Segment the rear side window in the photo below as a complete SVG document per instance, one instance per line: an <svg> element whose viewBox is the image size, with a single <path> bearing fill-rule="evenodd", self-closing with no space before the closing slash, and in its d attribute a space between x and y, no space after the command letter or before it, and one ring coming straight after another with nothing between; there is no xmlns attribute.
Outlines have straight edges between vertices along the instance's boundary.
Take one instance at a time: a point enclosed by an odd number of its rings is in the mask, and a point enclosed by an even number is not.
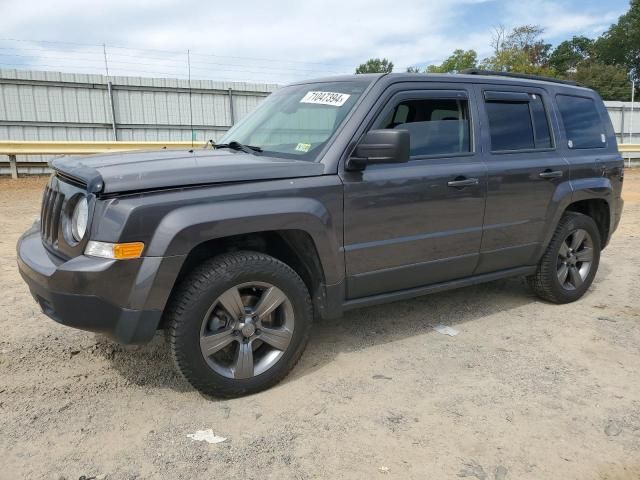
<svg viewBox="0 0 640 480"><path fill-rule="evenodd" d="M606 144L606 140L605 129L601 118L597 110L594 100L590 98L566 95L557 95L556 97L558 106L566 133L569 148L576 149L604 148Z"/></svg>
<svg viewBox="0 0 640 480"><path fill-rule="evenodd" d="M539 95L513 92L485 92L485 106L488 117L492 151L512 151L551 148L553 145L548 120L542 99Z"/></svg>
<svg viewBox="0 0 640 480"><path fill-rule="evenodd" d="M420 99L418 100L407 100L397 104L393 108L387 115L379 120L375 128L396 129L401 129L409 131L410 137L410 155L413 157L433 155L445 155L467 153L471 151L468 100L430 99Z"/></svg>
<svg viewBox="0 0 640 480"><path fill-rule="evenodd" d="M489 119L489 125L491 140L491 149L495 151L531 149L535 148L532 123L529 111L529 103L489 102L486 105L487 112Z"/></svg>

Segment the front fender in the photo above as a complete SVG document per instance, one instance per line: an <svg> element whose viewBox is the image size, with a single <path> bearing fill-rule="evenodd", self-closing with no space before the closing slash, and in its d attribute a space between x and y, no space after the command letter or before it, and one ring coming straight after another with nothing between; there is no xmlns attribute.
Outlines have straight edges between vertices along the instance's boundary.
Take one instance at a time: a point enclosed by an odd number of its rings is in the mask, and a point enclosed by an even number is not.
<svg viewBox="0 0 640 480"><path fill-rule="evenodd" d="M344 278L344 266L342 242L342 183L335 174L315 177L276 180L264 182L237 183L136 193L103 199L98 206L92 228L91 239L109 242L125 242L140 241L145 243L144 257L184 257L196 247L204 242L237 235L280 230L294 230L306 232L314 242L327 284L339 283Z"/></svg>
<svg viewBox="0 0 640 480"><path fill-rule="evenodd" d="M235 235L278 230L302 230L309 234L314 242L324 270L327 283L335 283L341 280L340 243L333 217L325 205L315 199L300 197L235 200L216 203L198 204L185 206L172 210L161 219L150 241L146 254L150 256L162 256L185 255L202 242Z"/></svg>

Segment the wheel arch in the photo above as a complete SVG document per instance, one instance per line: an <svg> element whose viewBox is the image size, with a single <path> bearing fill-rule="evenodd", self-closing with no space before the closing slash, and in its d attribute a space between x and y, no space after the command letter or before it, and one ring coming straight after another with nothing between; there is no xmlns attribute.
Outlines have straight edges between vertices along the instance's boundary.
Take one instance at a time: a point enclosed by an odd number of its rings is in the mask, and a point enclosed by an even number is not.
<svg viewBox="0 0 640 480"><path fill-rule="evenodd" d="M205 260L226 253L240 251L254 251L269 255L281 261L291 267L302 279L308 289L314 304L314 308L318 311L324 310L326 274L321 261L319 252L311 235L307 231L296 229L283 229L252 232L233 235L206 240L194 246L187 255L177 275L171 291L176 291L175 287L196 267Z"/></svg>
<svg viewBox="0 0 640 480"><path fill-rule="evenodd" d="M278 197L274 198L236 200L216 203L201 203L174 209L165 214L156 226L146 252L150 256L159 256L188 255L205 242L225 241L224 239L234 237L240 238L271 235L267 232L281 232L279 236L294 243L302 238L310 238L323 269L326 283L335 283L341 281L344 276L344 263L341 252L342 228L339 218L334 218L337 212L332 212L319 200L306 197L296 197L286 198ZM289 231L299 231L294 235Z"/></svg>
<svg viewBox="0 0 640 480"><path fill-rule="evenodd" d="M309 233L301 230L290 229L292 230L278 230L251 232L206 240L194 246L186 257L176 279L176 284L190 271L203 260L225 253L244 250L251 250L272 256L292 267L301 277L309 289L316 283L325 283L325 274L314 242Z"/></svg>
<svg viewBox="0 0 640 480"><path fill-rule="evenodd" d="M571 211L587 215L594 219L601 235L601 246L602 250L607 245L612 227L611 222L614 217L611 210L612 206L613 189L610 180L604 176L596 178L588 178L562 183L556 190L550 209L551 213L546 217L549 219L543 240L534 257L534 264L539 261L550 242L558 224L565 213Z"/></svg>
<svg viewBox="0 0 640 480"><path fill-rule="evenodd" d="M591 217L597 225L600 236L601 244L601 249L604 249L608 241L610 229L611 218L611 214L609 202L602 198L591 198L589 199L579 200L569 204L565 210L565 212L576 212Z"/></svg>

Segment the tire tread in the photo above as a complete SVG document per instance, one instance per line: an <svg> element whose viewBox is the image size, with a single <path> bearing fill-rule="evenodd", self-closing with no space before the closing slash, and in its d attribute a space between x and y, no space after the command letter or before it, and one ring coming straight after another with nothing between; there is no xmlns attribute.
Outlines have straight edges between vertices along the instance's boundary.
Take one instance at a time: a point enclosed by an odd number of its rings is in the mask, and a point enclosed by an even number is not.
<svg viewBox="0 0 640 480"><path fill-rule="evenodd" d="M239 384L236 388L228 383L223 387L210 381L205 381L197 374L184 356L183 327L182 320L187 313L191 304L215 281L233 281L233 270L239 271L239 267L245 268L243 274L249 269L268 268L287 276L295 282L300 291L305 293L303 300L305 310L310 319L313 318L313 309L311 300L306 286L298 274L289 266L276 258L262 253L250 251L240 251L229 253L225 253L207 260L190 272L178 286L169 303L166 312L168 322L167 335L174 364L183 377L195 388L203 393L218 397L230 398L263 390L281 381L296 365L309 339L310 328L305 329L302 341L288 366L271 377L267 383L259 388L248 388Z"/></svg>
<svg viewBox="0 0 640 480"><path fill-rule="evenodd" d="M555 286L554 279L557 274L556 269L557 254L555 246L560 236L564 236L566 227L577 219L582 219L593 224L593 229L598 236L598 231L592 218L576 212L566 212L561 218L551 239L538 265L536 272L527 278L527 282L531 289L542 299L552 303L560 304L567 303L574 300L560 295ZM593 239L599 250L600 246L600 241L599 236ZM597 263L593 268L597 268Z"/></svg>

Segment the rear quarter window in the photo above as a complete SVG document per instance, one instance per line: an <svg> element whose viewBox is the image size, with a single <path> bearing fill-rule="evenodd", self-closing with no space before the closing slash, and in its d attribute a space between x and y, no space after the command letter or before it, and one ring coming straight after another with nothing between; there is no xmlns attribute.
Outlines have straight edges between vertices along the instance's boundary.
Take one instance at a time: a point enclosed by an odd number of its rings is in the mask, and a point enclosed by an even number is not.
<svg viewBox="0 0 640 480"><path fill-rule="evenodd" d="M580 149L603 148L606 146L605 126L592 98L560 94L556 96L558 107L566 133L568 147L571 149Z"/></svg>

